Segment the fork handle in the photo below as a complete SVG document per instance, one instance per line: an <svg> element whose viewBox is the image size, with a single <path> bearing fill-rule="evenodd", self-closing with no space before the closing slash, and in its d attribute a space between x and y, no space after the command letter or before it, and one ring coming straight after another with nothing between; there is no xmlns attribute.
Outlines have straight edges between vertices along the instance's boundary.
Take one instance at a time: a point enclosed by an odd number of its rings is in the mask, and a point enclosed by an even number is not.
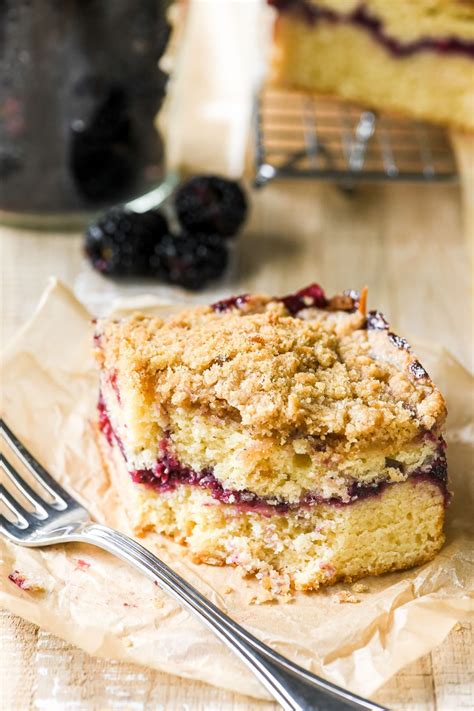
<svg viewBox="0 0 474 711"><path fill-rule="evenodd" d="M162 561L134 540L115 530L97 523L86 523L70 537L83 542L93 544L128 562L151 579L193 613L215 633L251 670L270 693L286 711L345 711L349 709L384 709L378 705L351 693L318 677L286 659L256 638L220 610Z"/></svg>

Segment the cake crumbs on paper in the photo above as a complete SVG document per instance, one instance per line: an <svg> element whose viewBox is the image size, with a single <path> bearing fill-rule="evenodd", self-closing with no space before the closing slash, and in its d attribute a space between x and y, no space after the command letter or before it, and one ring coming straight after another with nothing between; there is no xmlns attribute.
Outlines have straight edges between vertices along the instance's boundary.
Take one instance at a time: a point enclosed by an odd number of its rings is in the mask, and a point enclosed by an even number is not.
<svg viewBox="0 0 474 711"><path fill-rule="evenodd" d="M259 605L275 602L276 596L269 591L267 592L263 592L257 595L254 604Z"/></svg>
<svg viewBox="0 0 474 711"><path fill-rule="evenodd" d="M22 590L33 593L45 592L45 588L38 583L27 579L25 575L21 573L17 570L13 570L7 577L15 585Z"/></svg>
<svg viewBox="0 0 474 711"><path fill-rule="evenodd" d="M357 593L357 594L364 593L369 591L369 587L365 583L361 583L360 582L353 584L351 587L352 592Z"/></svg>
<svg viewBox="0 0 474 711"><path fill-rule="evenodd" d="M269 590L261 589L258 593L251 596L248 601L248 604L253 605L258 605L278 603L287 603L294 600L294 596L288 591L276 591L271 589Z"/></svg>
<svg viewBox="0 0 474 711"><path fill-rule="evenodd" d="M359 603L360 599L347 590L343 590L336 594L336 598L339 604L348 603L353 603L351 604Z"/></svg>
<svg viewBox="0 0 474 711"><path fill-rule="evenodd" d="M124 643L126 647L132 647L134 646L132 641L128 639L124 641Z"/></svg>
<svg viewBox="0 0 474 711"><path fill-rule="evenodd" d="M228 594L232 594L230 593L234 592L234 588L228 585L229 586L225 586L224 590L223 588L223 593L227 595Z"/></svg>
<svg viewBox="0 0 474 711"><path fill-rule="evenodd" d="M252 595L249 599L248 603L251 605L261 605L270 602L274 601L274 597L271 595L267 594L263 593L265 594L258 594Z"/></svg>

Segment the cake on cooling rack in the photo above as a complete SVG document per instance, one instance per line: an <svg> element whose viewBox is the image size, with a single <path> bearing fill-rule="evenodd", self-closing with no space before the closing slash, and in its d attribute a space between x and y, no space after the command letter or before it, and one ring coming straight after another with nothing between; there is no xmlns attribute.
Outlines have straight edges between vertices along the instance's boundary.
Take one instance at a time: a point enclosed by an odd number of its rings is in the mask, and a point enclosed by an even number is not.
<svg viewBox="0 0 474 711"><path fill-rule="evenodd" d="M444 510L447 499L445 446L440 432L445 418L445 401L405 340L392 332L380 312L365 312L365 296L353 292L327 299L316 284L284 298L245 295L207 306L196 306L162 319L137 315L121 321L102 320L97 323L96 353L100 369L99 425L104 458L137 533L154 530L185 543L196 562L235 565L258 576L271 592L314 589L321 585L404 568L430 560L442 546Z"/></svg>
<svg viewBox="0 0 474 711"><path fill-rule="evenodd" d="M281 85L318 93L334 94L378 109L398 112L427 120L470 130L474 129L474 2L470 0L311 0L268 0L278 11L276 26L273 64L275 81Z"/></svg>

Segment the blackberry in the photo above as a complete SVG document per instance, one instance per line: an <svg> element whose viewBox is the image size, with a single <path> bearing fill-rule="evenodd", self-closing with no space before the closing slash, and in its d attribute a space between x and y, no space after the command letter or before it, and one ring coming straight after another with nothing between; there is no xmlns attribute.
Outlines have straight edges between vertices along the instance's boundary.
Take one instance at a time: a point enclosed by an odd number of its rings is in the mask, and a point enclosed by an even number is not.
<svg viewBox="0 0 474 711"><path fill-rule="evenodd" d="M177 191L175 197L175 205L178 218L184 229L190 233L215 234L225 237L231 237L236 233L244 221L247 213L247 201L244 193L238 183L216 176L197 176L184 183Z"/></svg>
<svg viewBox="0 0 474 711"><path fill-rule="evenodd" d="M85 252L94 267L103 274L113 276L142 276L150 274L150 261L155 252L156 247L168 232L168 223L162 214L154 209L144 213L135 213L125 209L115 209L110 211L88 227L85 233Z"/></svg>
<svg viewBox="0 0 474 711"><path fill-rule="evenodd" d="M178 285L190 290L198 290L204 288L208 282L220 276L224 271L228 262L228 251L224 240L221 236L214 234L184 234L178 235L167 234L156 246L154 255L151 261L153 272L156 276L171 284Z"/></svg>
<svg viewBox="0 0 474 711"><path fill-rule="evenodd" d="M128 99L123 88L113 87L103 102L99 104L88 122L83 126L71 128L71 147L70 158L71 172L78 191L83 198L93 203L118 200L130 192L137 179L138 172L137 153L138 144L134 132Z"/></svg>

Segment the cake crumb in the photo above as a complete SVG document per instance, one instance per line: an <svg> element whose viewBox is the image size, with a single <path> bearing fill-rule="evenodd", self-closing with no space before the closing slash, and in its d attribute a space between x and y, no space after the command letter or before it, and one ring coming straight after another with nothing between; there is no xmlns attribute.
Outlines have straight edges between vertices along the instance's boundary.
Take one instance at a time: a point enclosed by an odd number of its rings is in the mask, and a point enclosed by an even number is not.
<svg viewBox="0 0 474 711"><path fill-rule="evenodd" d="M33 593L45 592L45 588L41 585L33 581L29 580L22 574L17 570L13 570L8 576L9 580L22 590L27 591Z"/></svg>
<svg viewBox="0 0 474 711"><path fill-rule="evenodd" d="M226 586L223 591L225 595L233 593L235 589L230 586Z"/></svg>
<svg viewBox="0 0 474 711"><path fill-rule="evenodd" d="M276 602L276 598L272 596L257 596L255 603L256 605L260 605L272 603Z"/></svg>
<svg viewBox="0 0 474 711"><path fill-rule="evenodd" d="M249 598L248 603L252 605L259 605L273 603L286 603L293 601L294 597L291 591L285 587L273 587L269 588L262 587L257 594L253 595Z"/></svg>
<svg viewBox="0 0 474 711"><path fill-rule="evenodd" d="M126 641L125 639L125 643L124 641L126 647L133 647L133 642L131 640L127 639Z"/></svg>
<svg viewBox="0 0 474 711"><path fill-rule="evenodd" d="M266 590L262 590L257 594L255 604L260 605L272 602L274 602L279 598L278 593L274 593L276 592L268 589Z"/></svg>
<svg viewBox="0 0 474 711"><path fill-rule="evenodd" d="M359 603L360 599L347 590L343 590L336 594L336 598L339 604L348 603L353 603L351 604Z"/></svg>
<svg viewBox="0 0 474 711"><path fill-rule="evenodd" d="M462 630L462 626L459 622L454 626L453 630L457 632L461 630Z"/></svg>
<svg viewBox="0 0 474 711"><path fill-rule="evenodd" d="M351 587L352 592L360 594L360 593L364 593L369 591L369 587L366 584L358 582L358 583L353 584Z"/></svg>

